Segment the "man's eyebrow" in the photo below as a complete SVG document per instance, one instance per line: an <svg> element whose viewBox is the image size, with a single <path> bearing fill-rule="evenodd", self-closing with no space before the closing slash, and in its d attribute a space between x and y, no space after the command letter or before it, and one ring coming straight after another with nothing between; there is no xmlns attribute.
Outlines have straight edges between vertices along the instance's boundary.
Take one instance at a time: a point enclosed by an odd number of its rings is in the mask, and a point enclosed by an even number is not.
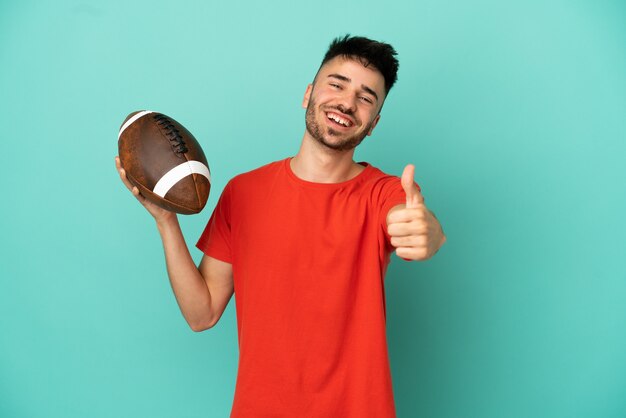
<svg viewBox="0 0 626 418"><path fill-rule="evenodd" d="M329 74L328 77L336 78L337 79L346 82L351 82L350 78L340 74L332 73L334 74ZM378 96L374 90L365 85L361 85L361 88L368 93L375 97L378 102Z"/></svg>
<svg viewBox="0 0 626 418"><path fill-rule="evenodd" d="M329 74L328 77L336 78L342 81L349 82L351 82L351 79L343 75L334 73L333 74Z"/></svg>

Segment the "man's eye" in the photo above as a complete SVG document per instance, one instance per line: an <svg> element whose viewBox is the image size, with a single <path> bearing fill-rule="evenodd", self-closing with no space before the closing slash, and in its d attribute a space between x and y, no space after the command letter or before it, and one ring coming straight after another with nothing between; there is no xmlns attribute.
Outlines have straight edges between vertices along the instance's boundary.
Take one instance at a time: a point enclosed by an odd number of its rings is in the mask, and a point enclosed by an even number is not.
<svg viewBox="0 0 626 418"><path fill-rule="evenodd" d="M331 86L335 88L340 88L340 87L339 85L334 83L330 83L330 87Z"/></svg>
<svg viewBox="0 0 626 418"><path fill-rule="evenodd" d="M360 99L365 102L370 104L374 102L370 99L371 98L365 96L361 96Z"/></svg>

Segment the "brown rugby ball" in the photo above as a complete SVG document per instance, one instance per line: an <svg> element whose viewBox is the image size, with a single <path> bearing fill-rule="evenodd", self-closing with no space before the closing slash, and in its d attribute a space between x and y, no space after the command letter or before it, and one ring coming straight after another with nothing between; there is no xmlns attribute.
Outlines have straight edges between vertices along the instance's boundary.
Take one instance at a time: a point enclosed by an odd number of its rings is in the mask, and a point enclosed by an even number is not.
<svg viewBox="0 0 626 418"><path fill-rule="evenodd" d="M206 204L210 190L210 173L204 152L192 134L183 126L172 118L161 113L146 110L130 113L121 125L118 137L119 158L129 181L139 189L140 194L153 203L167 210L182 214L198 214Z"/></svg>

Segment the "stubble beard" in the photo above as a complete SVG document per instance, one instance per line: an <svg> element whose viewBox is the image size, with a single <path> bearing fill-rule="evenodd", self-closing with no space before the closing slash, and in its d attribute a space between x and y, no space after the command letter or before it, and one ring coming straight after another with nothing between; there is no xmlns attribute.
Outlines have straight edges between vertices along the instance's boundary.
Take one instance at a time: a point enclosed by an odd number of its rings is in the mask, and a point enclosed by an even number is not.
<svg viewBox="0 0 626 418"><path fill-rule="evenodd" d="M339 142L331 142L328 137L336 137L342 134L331 128L327 128L326 135L325 137L323 128L317 120L315 112L317 107L315 100L311 98L308 104L305 118L306 124L306 128L309 133L317 142L330 149L337 151L348 151L353 149L360 144L367 135L372 125L372 121L367 125L364 130ZM337 110L341 112L338 108Z"/></svg>

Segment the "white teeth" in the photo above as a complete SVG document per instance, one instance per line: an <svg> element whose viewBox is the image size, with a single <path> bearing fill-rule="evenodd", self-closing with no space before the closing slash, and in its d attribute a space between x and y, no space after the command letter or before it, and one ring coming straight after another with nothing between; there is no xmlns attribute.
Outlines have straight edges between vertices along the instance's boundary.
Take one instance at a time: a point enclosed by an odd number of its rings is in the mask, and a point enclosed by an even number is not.
<svg viewBox="0 0 626 418"><path fill-rule="evenodd" d="M328 117L338 123L344 126L349 126L349 121L343 119L333 114L328 114Z"/></svg>

